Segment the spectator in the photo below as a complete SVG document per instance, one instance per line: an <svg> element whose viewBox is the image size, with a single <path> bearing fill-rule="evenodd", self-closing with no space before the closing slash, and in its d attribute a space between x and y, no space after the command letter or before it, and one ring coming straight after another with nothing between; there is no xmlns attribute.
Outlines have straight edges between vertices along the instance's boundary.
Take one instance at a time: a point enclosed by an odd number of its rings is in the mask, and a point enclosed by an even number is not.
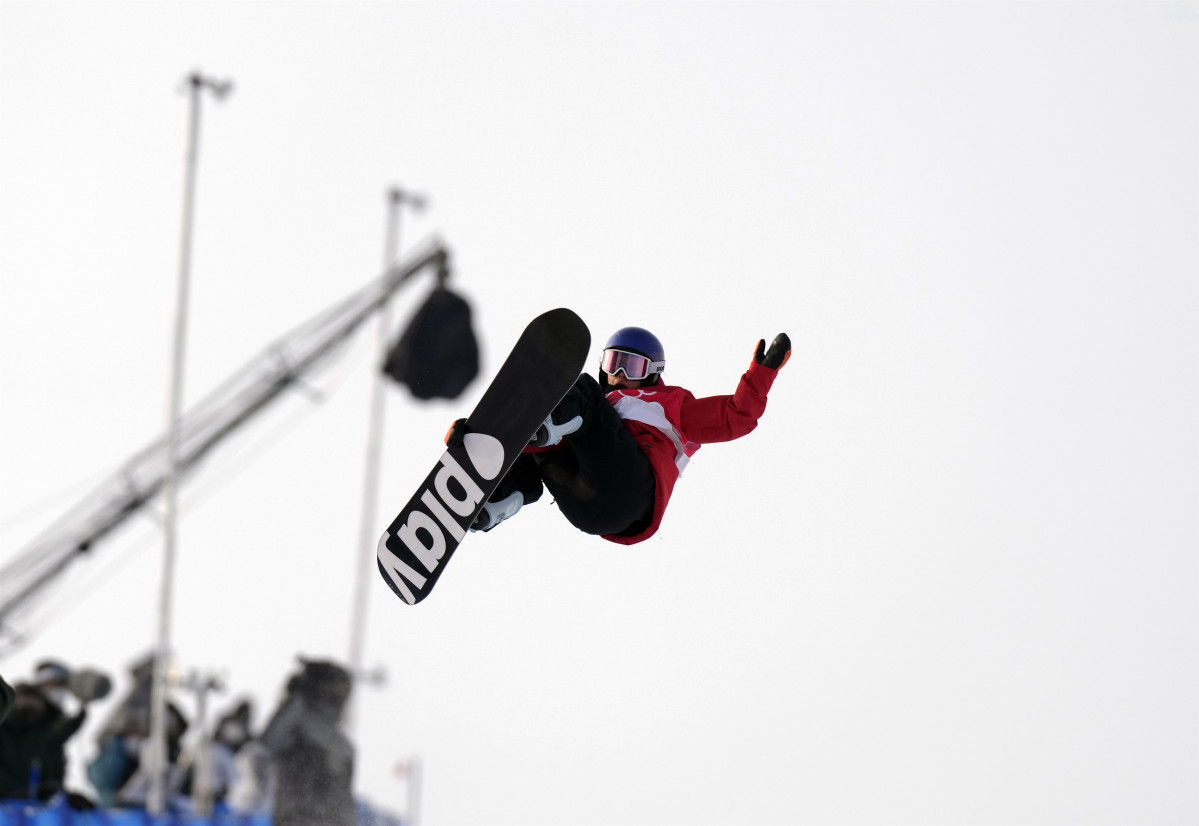
<svg viewBox="0 0 1199 826"><path fill-rule="evenodd" d="M237 783L239 770L234 759L238 752L251 738L250 733L251 703L244 699L233 709L218 720L213 734L207 745L207 756L201 760L201 753L205 746L201 743L184 788L190 787L196 806L202 806L206 812L209 804L225 803L231 791Z"/></svg>
<svg viewBox="0 0 1199 826"><path fill-rule="evenodd" d="M99 755L88 765L87 773L101 807L110 808L117 804L117 796L121 789L135 774L140 764L140 744L149 735L150 701L154 657L150 655L135 663L130 669L132 687L105 722L97 736Z"/></svg>
<svg viewBox="0 0 1199 826"><path fill-rule="evenodd" d="M106 720L98 735L101 745L109 737L126 732L132 723L130 715L144 719L143 730L148 731L153 675L153 655L151 654L134 663L129 670L132 686L129 691Z"/></svg>
<svg viewBox="0 0 1199 826"><path fill-rule="evenodd" d="M134 723L124 745L128 756L132 747L136 745L136 754L132 763L134 770L116 794L116 805L142 807L146 805L151 771L149 760L151 746L149 736L149 717L138 714L134 718ZM168 703L166 711L167 765L166 791L173 808L186 808L186 804L179 800L186 777L186 767L180 765L179 759L182 752L182 738L188 727L187 719L173 703Z"/></svg>
<svg viewBox="0 0 1199 826"><path fill-rule="evenodd" d="M235 780L227 795L226 801L229 808L238 814L270 814L275 792L275 778L271 754L260 741L252 739L243 745L234 757L235 773Z"/></svg>
<svg viewBox="0 0 1199 826"><path fill-rule="evenodd" d="M214 741L222 743L232 750L234 767L233 781L226 796L226 803L231 810L240 814L270 814L275 788L274 774L271 755L261 741L253 737L251 726L251 707L248 701L242 703L219 722Z"/></svg>
<svg viewBox="0 0 1199 826"><path fill-rule="evenodd" d="M276 785L273 800L273 815L276 826L355 826L356 814L352 793L353 747L339 725L352 685L349 673L332 662L301 660L302 669L288 681L285 698L263 734L262 742L273 758Z"/></svg>
<svg viewBox="0 0 1199 826"><path fill-rule="evenodd" d="M88 766L87 773L102 807L144 804L148 780L148 769L142 763L150 732L153 654L135 663L129 670L134 685L105 722L98 736L99 754ZM181 752L181 739L188 726L186 718L174 704L168 703L167 710L168 770L168 789L177 788L182 780L175 765Z"/></svg>
<svg viewBox="0 0 1199 826"><path fill-rule="evenodd" d="M43 660L35 665L33 684L53 703L65 713L72 704L73 700L69 687L69 682L71 675L71 670L62 663L54 660Z"/></svg>
<svg viewBox="0 0 1199 826"><path fill-rule="evenodd" d="M14 701L8 717L0 725L0 798L47 800L64 789L66 769L65 744L80 728L86 716L86 708L69 718L35 684L19 683L14 686ZM72 804L85 809L88 804L86 798L72 798Z"/></svg>
<svg viewBox="0 0 1199 826"><path fill-rule="evenodd" d="M87 767L88 777L96 793L98 804L105 809L116 806L118 793L135 773L140 763L139 755L141 743L148 733L148 716L143 716L132 710L121 708L107 723L99 741L99 754Z"/></svg>

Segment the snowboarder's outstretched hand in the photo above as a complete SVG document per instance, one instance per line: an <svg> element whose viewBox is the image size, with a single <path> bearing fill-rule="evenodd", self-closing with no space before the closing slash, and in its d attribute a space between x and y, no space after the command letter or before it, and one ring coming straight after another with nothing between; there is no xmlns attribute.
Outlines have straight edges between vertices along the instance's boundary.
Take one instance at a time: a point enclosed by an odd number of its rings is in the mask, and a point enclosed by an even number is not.
<svg viewBox="0 0 1199 826"><path fill-rule="evenodd" d="M461 448L464 443L464 438L467 432L466 418L459 418L453 422L449 430L445 434L444 441L447 447L456 448Z"/></svg>
<svg viewBox="0 0 1199 826"><path fill-rule="evenodd" d="M763 338L759 341L754 356L756 362L772 369L781 369L787 362L791 355L791 342L786 333L781 333L774 338L768 349Z"/></svg>

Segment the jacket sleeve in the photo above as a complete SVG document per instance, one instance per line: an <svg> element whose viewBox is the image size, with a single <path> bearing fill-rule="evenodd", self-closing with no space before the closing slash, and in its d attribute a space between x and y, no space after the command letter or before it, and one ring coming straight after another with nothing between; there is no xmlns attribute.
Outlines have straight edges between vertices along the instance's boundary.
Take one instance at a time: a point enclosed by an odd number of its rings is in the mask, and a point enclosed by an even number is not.
<svg viewBox="0 0 1199 826"><path fill-rule="evenodd" d="M277 754L290 748L295 742L297 729L305 714L303 703L297 697L293 696L286 700L271 719L260 737L261 744L272 754Z"/></svg>
<svg viewBox="0 0 1199 826"><path fill-rule="evenodd" d="M767 396L778 371L759 364L755 360L742 376L733 395L712 396L694 399L684 404L680 410L682 430L688 440L700 443L728 441L746 435L754 429L766 406Z"/></svg>
<svg viewBox="0 0 1199 826"><path fill-rule="evenodd" d="M87 711L86 706L72 716L68 717L64 716L55 722L50 731L49 742L56 746L62 746L82 727L87 717Z"/></svg>

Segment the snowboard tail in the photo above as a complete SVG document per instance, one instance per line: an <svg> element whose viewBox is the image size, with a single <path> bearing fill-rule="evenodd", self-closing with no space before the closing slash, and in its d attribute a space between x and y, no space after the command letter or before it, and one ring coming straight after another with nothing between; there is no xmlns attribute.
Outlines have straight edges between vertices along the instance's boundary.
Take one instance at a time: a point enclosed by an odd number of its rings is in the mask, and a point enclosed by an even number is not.
<svg viewBox="0 0 1199 826"><path fill-rule="evenodd" d="M561 307L543 314L531 321L468 418L462 444L449 447L377 543L377 557L380 574L395 593L408 604L415 604L428 596L484 504L543 421L571 387L582 370L590 345L590 332L577 314Z"/></svg>

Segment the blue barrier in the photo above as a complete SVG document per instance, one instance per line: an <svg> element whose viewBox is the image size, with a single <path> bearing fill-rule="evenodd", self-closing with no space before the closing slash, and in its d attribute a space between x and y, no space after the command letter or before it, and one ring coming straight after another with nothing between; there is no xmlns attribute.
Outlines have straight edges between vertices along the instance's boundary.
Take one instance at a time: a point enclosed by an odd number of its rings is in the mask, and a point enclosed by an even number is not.
<svg viewBox="0 0 1199 826"><path fill-rule="evenodd" d="M186 813L174 812L157 817L152 816L142 809L129 808L97 809L86 811L74 811L66 802L65 798L58 798L47 803L14 801L0 801L0 826L273 826L273 820L269 814L241 814L223 808L206 817ZM403 819L376 809L358 800L356 807L358 826L406 826Z"/></svg>

